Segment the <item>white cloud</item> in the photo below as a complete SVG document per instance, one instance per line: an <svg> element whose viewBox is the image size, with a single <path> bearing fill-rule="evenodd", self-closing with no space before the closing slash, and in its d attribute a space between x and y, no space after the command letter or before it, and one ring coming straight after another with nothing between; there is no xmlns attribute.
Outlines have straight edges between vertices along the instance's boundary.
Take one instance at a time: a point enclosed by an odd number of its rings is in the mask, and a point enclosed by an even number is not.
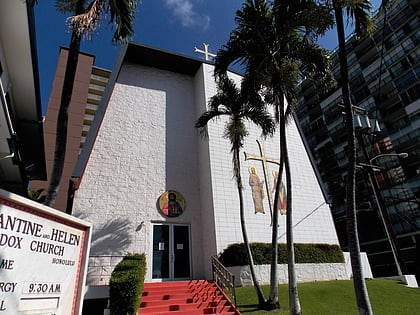
<svg viewBox="0 0 420 315"><path fill-rule="evenodd" d="M204 29L208 29L210 22L210 17L206 15L202 15L196 12L194 8L193 3L189 0L165 0L166 5L172 12L175 17L179 19L184 27L191 27L200 26Z"/></svg>

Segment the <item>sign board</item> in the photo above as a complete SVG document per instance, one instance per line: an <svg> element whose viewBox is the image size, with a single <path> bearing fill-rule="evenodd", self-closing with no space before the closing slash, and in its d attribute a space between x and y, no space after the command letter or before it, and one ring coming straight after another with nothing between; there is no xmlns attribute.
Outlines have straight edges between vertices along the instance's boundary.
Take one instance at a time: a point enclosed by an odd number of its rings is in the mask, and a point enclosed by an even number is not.
<svg viewBox="0 0 420 315"><path fill-rule="evenodd" d="M81 314L81 310L87 266L86 265L90 243L91 225L86 222L28 199L0 190L0 315L22 314L53 315Z"/></svg>

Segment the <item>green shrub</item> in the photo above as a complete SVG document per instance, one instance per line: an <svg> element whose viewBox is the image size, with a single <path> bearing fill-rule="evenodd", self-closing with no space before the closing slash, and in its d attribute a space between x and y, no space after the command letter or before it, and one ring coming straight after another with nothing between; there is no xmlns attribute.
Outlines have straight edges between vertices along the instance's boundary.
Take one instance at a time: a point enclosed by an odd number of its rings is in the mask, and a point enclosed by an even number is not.
<svg viewBox="0 0 420 315"><path fill-rule="evenodd" d="M344 262L344 257L339 245L321 244L307 244L297 243L295 246L295 263L340 263ZM248 265L248 260L246 254L244 243L236 243L228 246L219 257L219 259L224 266L235 266ZM250 245L255 265L271 264L271 243L251 243ZM286 244L278 244L278 264L287 264L287 249Z"/></svg>
<svg viewBox="0 0 420 315"><path fill-rule="evenodd" d="M137 314L140 304L140 300L143 289L144 278L146 270L146 259L144 254L127 254L122 260L121 262L116 265L111 275L109 286L110 298L110 309L112 315L133 315Z"/></svg>

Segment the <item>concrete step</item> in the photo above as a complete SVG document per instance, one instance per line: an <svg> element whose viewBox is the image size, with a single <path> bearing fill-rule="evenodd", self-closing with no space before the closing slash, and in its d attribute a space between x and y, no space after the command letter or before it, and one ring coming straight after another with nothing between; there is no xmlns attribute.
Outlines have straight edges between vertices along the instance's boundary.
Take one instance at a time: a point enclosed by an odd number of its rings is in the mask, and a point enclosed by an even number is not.
<svg viewBox="0 0 420 315"><path fill-rule="evenodd" d="M162 315L167 314L232 314L238 315L239 313L221 289L213 281L201 280L194 280L190 281L145 283L141 300L141 305L138 314L158 314Z"/></svg>

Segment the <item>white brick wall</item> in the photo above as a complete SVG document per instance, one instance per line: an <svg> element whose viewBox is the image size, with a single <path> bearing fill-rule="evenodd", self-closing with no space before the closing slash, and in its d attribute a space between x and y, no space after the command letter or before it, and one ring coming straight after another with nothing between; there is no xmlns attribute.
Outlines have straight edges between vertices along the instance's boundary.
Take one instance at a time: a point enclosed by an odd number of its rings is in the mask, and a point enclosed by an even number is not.
<svg viewBox="0 0 420 315"><path fill-rule="evenodd" d="M293 186L293 217L295 242L310 243L321 243L338 244L338 242L329 208L324 199L296 126L292 120L287 130L288 144ZM233 179L232 164L229 141L222 137L225 120L219 120L209 127L210 156L212 173L213 197L216 216L217 252L221 251L229 244L236 242L242 242L242 236L239 221L239 206L237 188ZM248 167L252 165L256 167L261 180L263 180L263 170L261 162L251 160L245 161L241 159L241 173L243 181L246 223L250 242L271 242L271 219L266 195L264 201L264 207L266 214L254 214L254 207L248 180L249 176ZM249 124L249 135L245 141L243 151L255 155L260 155L257 139L261 140L261 132L254 126ZM267 157L279 159L279 133L273 137L265 140L265 149ZM208 93L208 98L216 92L215 84L211 75L213 70L211 66L205 64L205 70L207 74L206 89ZM285 231L285 216L280 216L279 242L286 242ZM268 164L270 179L270 186L273 187L272 171L279 168L273 164ZM232 78L239 82L240 76L232 74Z"/></svg>
<svg viewBox="0 0 420 315"><path fill-rule="evenodd" d="M191 228L192 278L211 278L210 256L222 251L229 244L243 241L240 227L238 194L232 171L232 159L229 142L222 137L224 121L220 120L209 125L209 139L202 139L194 128L194 124L199 115L204 112L207 101L216 91L212 73L212 66L204 64L194 77L129 63L124 63L119 74L75 199L73 208L75 214L93 223L92 255L87 284L106 284L108 279L104 276L116 261L109 263L101 270L100 257L119 256L129 252L142 252L146 254L148 267L146 281L151 280L152 224L162 222L188 224ZM295 126L291 124L288 130L290 158L292 164L294 224L296 242L309 242L338 244L329 209L324 203L321 192ZM252 165L256 167L261 177L263 173L260 161L241 161L244 192L246 222L250 241L271 242L270 216L266 198L264 206L267 214L255 214L248 179L248 167ZM158 197L166 190L175 190L183 194L186 201L185 213L176 218L167 218L161 215L156 206ZM261 132L249 124L250 136L245 140L244 151L259 156L257 141ZM277 134L273 139L267 139L265 146L267 156L279 159L279 138ZM285 242L285 216L281 216L279 230L280 242ZM272 180L271 172L276 166L270 164L270 179ZM240 76L232 74L236 81Z"/></svg>
<svg viewBox="0 0 420 315"><path fill-rule="evenodd" d="M194 276L203 277L202 258L199 185L197 154L197 137L194 127L195 113L193 109L194 101L193 78L173 73L131 64L124 64L113 92L80 186L74 202L74 213L92 222L94 226L91 255L120 255L129 252L144 252L148 257L148 273L146 277L151 278L151 258L149 249L152 241L152 222L165 222L190 224L193 243L193 256ZM186 209L182 216L175 218L164 218L156 208L157 198L166 190L175 190L183 194L186 201ZM139 231L139 224L144 221L145 225Z"/></svg>
<svg viewBox="0 0 420 315"><path fill-rule="evenodd" d="M304 282L322 281L335 280L349 280L350 276L347 272L345 263L321 263L317 264L304 263L295 265L297 282L301 283ZM233 267L228 267L229 271L235 276L235 285L240 286L248 286L253 284L249 268L249 266L237 266ZM270 284L270 271L271 265L256 265L255 268L256 277L261 285L266 285ZM288 266L285 264L278 264L278 283L283 284L288 283Z"/></svg>

